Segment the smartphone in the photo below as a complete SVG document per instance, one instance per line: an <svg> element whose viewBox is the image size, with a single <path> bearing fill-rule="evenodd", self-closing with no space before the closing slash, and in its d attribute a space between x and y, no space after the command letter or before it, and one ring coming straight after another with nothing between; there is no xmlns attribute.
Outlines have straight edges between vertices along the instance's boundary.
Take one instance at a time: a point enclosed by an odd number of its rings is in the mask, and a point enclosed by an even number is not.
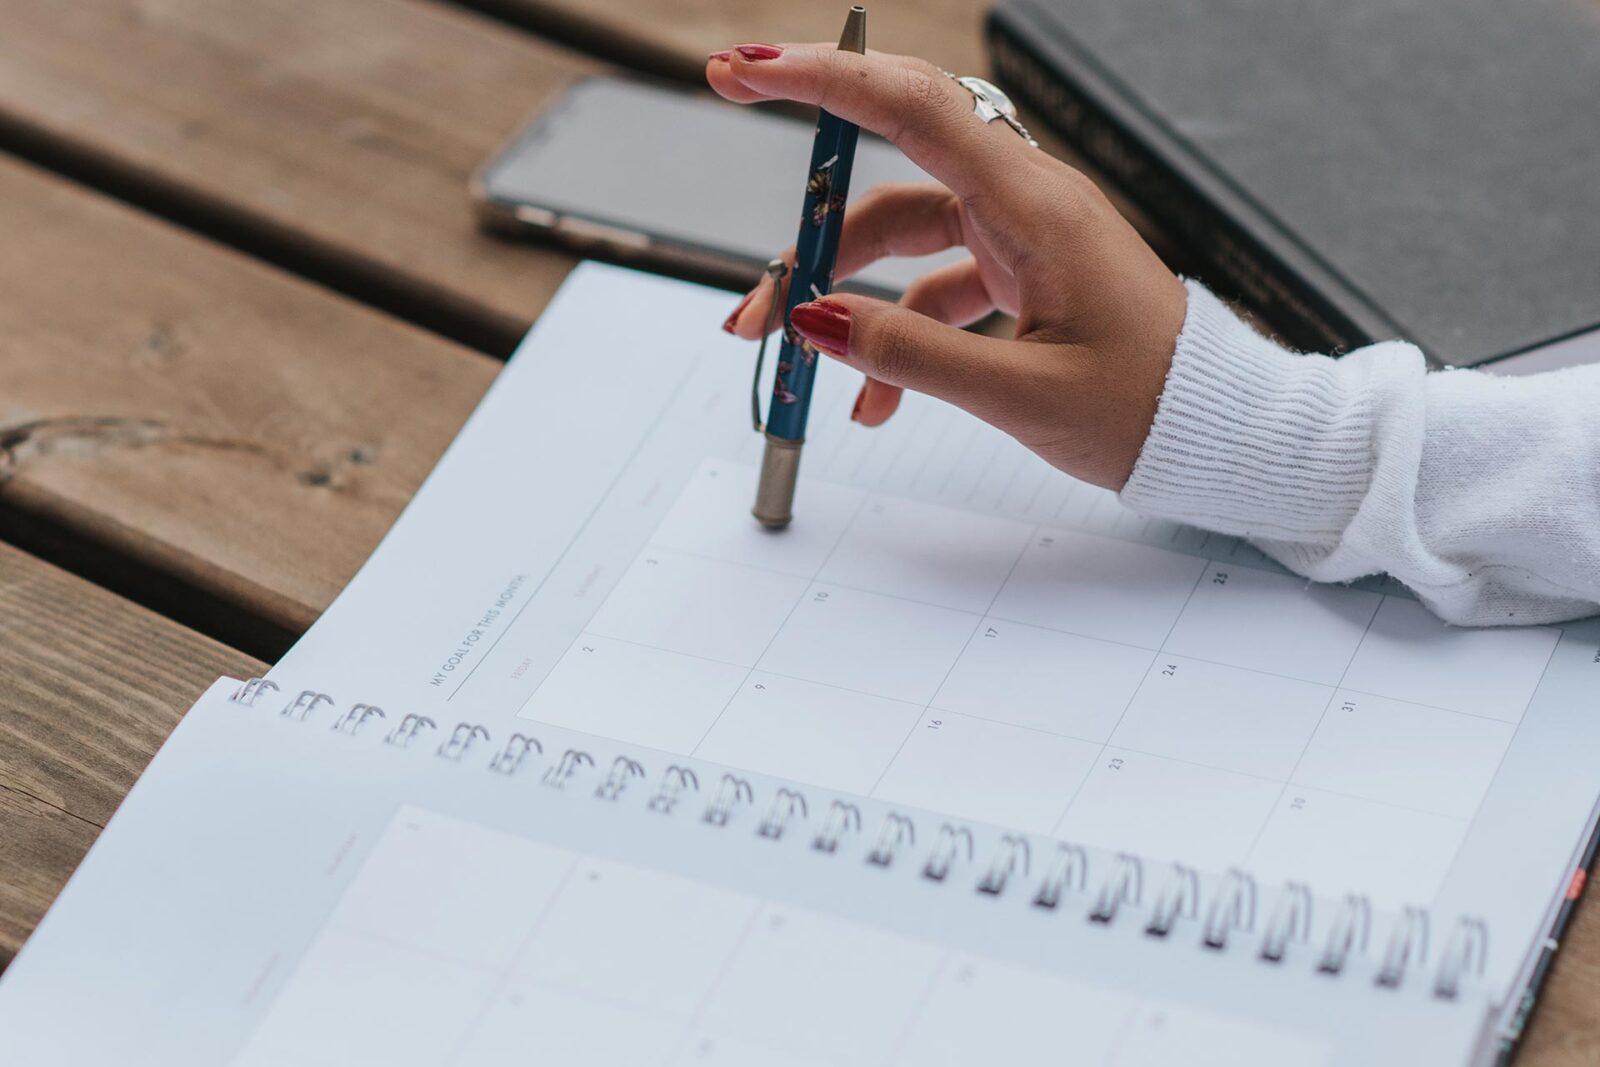
<svg viewBox="0 0 1600 1067"><path fill-rule="evenodd" d="M623 78L593 77L577 82L477 173L471 188L481 223L493 231L554 239L581 252L740 289L750 285L768 261L795 241L814 129L809 122L704 96ZM862 133L851 182L851 200L882 182L929 181L929 176L885 140ZM840 287L893 298L921 274L966 255L959 249L928 256L880 261Z"/></svg>

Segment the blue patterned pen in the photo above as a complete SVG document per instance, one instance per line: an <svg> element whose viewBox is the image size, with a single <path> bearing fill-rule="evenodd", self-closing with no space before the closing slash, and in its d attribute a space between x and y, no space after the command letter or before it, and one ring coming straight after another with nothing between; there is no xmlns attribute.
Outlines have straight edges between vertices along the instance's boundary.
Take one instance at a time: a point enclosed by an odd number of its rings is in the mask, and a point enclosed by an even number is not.
<svg viewBox="0 0 1600 1067"><path fill-rule="evenodd" d="M779 529L789 525L817 362L817 351L794 331L789 318L795 306L830 293L859 128L820 109L805 191L794 266L784 310L782 340L765 430L766 442L753 514L766 527ZM838 49L865 53L865 7L851 7Z"/></svg>

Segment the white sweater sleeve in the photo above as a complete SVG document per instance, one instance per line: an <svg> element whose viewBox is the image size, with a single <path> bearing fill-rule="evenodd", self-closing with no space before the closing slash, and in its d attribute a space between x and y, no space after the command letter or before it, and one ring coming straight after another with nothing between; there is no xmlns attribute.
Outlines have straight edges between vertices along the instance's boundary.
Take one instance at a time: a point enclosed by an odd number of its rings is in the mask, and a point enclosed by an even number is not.
<svg viewBox="0 0 1600 1067"><path fill-rule="evenodd" d="M1142 513L1247 538L1293 571L1316 580L1341 582L1384 571L1401 581L1447 621L1472 625L1544 623L1600 612L1600 365L1517 378L1467 371L1427 372L1419 350L1400 341L1376 344L1339 358L1291 353L1257 334L1203 287L1190 281L1188 311L1152 428L1120 499Z"/></svg>

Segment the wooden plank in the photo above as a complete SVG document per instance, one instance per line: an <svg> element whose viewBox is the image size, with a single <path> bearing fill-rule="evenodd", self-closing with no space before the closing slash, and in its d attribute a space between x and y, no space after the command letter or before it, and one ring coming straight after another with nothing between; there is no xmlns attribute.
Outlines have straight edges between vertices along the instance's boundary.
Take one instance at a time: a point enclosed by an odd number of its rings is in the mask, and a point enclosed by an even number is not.
<svg viewBox="0 0 1600 1067"><path fill-rule="evenodd" d="M0 284L7 295L0 303L0 536L75 550L86 544L107 556L100 576L115 588L127 569L141 570L172 584L170 607L181 615L198 602L214 610L207 632L225 632L241 618L263 619L285 637L296 635L316 617L370 552L498 371L495 361L33 169L0 157Z"/></svg>
<svg viewBox="0 0 1600 1067"><path fill-rule="evenodd" d="M468 0L468 4L575 44L601 57L683 80L700 80L707 52L741 43L837 40L849 3L833 5L781 3L772 0L730 3L725 0L651 0L646 12L636 0ZM868 6L868 40L873 49L920 56L958 74L982 74L990 68L983 44L983 20L989 0L874 0Z"/></svg>
<svg viewBox="0 0 1600 1067"><path fill-rule="evenodd" d="M1528 1030L1516 1062L1519 1067L1586 1067L1600 1062L1600 909L1591 893L1579 907Z"/></svg>
<svg viewBox="0 0 1600 1067"><path fill-rule="evenodd" d="M572 258L551 248L492 238L477 231L467 195L468 177L504 139L576 78L599 69L598 65L489 19L451 6L399 0L76 0L0 0L0 146L15 149L377 303L488 348L508 351L571 267Z"/></svg>
<svg viewBox="0 0 1600 1067"><path fill-rule="evenodd" d="M259 674L264 665L8 546L0 545L0 968L11 958L184 710L217 676Z"/></svg>

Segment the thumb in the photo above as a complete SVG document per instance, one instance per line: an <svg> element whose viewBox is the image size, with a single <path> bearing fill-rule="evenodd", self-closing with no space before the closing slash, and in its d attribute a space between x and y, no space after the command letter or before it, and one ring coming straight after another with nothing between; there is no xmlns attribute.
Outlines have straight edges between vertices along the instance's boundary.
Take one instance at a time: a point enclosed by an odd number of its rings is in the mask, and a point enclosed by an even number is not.
<svg viewBox="0 0 1600 1067"><path fill-rule="evenodd" d="M789 323L817 349L886 384L919 391L950 402L1007 431L1015 432L1014 422L1030 406L1029 398L1048 375L1037 347L972 333L895 304L857 295L839 294L795 306Z"/></svg>

